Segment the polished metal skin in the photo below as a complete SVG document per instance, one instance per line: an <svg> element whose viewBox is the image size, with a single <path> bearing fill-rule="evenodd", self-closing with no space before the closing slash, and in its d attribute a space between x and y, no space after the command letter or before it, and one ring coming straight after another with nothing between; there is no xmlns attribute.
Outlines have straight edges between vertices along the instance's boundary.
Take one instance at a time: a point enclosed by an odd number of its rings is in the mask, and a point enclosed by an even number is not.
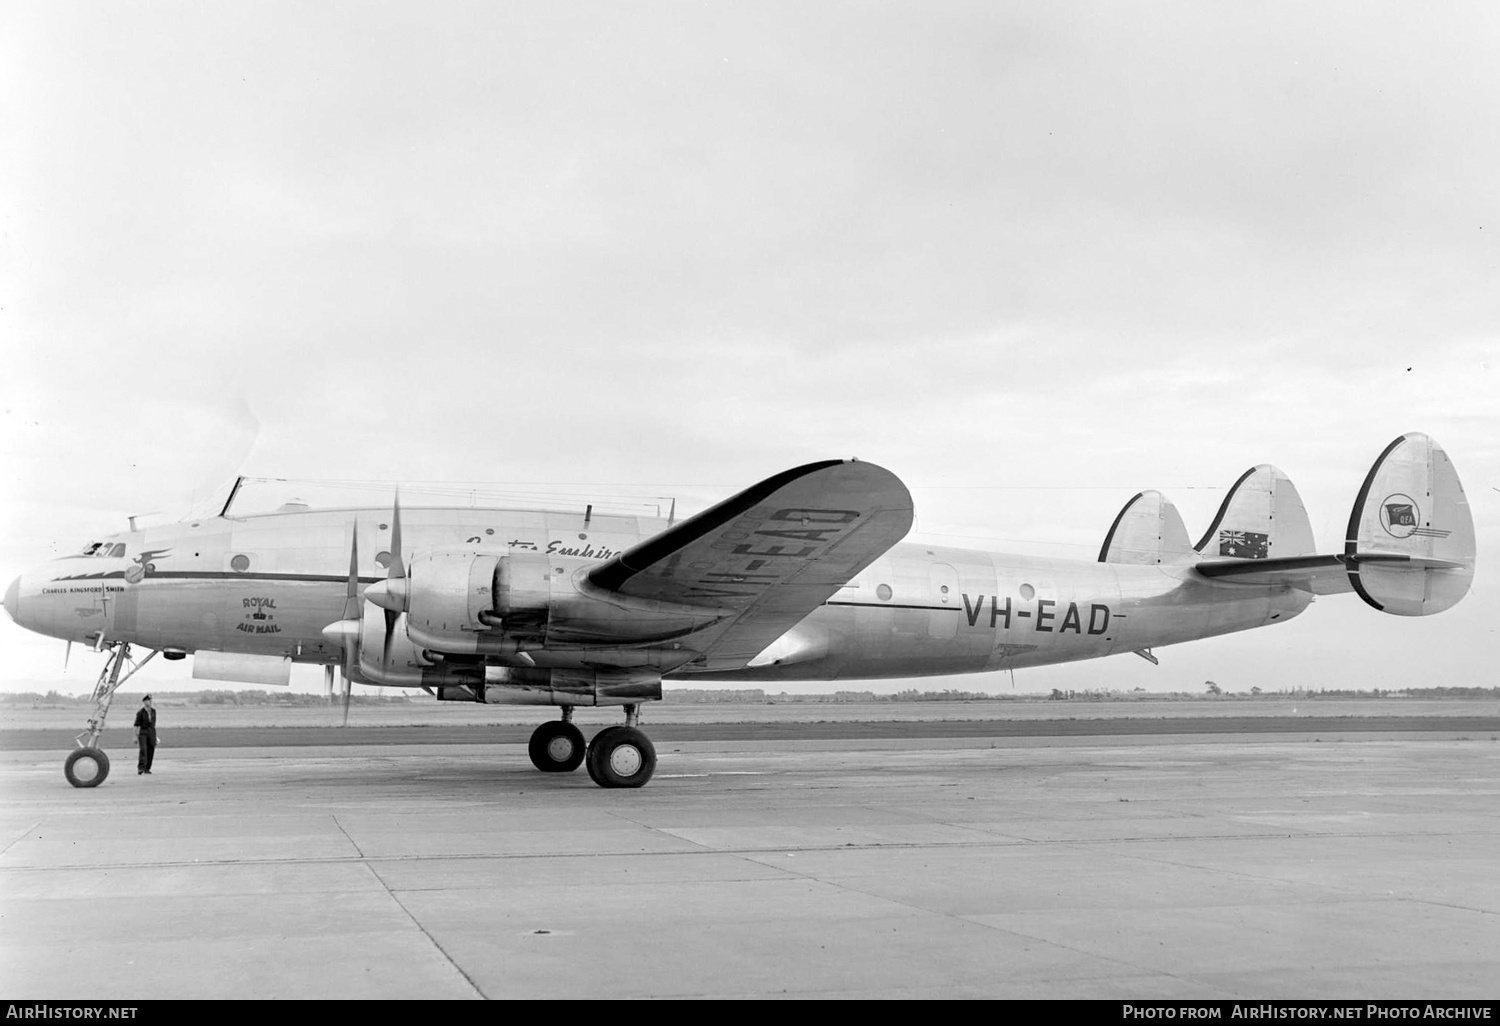
<svg viewBox="0 0 1500 1026"><path fill-rule="evenodd" d="M639 702L659 698L662 678L761 681L880 679L985 672L1136 652L1281 622L1301 613L1316 595L1355 590L1373 607L1402 615L1425 615L1449 607L1466 593L1474 566L1474 531L1460 484L1445 453L1423 434L1393 441L1372 468L1354 508L1344 553L1317 555L1300 496L1275 467L1254 467L1238 480L1209 530L1193 547L1172 504L1153 491L1132 498L1110 529L1097 562L1032 558L900 541L912 524L911 498L896 476L869 463L833 461L789 469L685 521L535 510L448 508L305 510L241 517L231 515L122 533L17 578L3 602L15 622L40 634L112 648L116 666L133 644L176 658L201 653L195 676L283 684L292 661L339 666L357 683L424 688L440 699L562 705L622 704L632 731ZM631 774L655 763L647 740L635 730L629 743L589 766L604 786L639 786Z"/></svg>
<svg viewBox="0 0 1500 1026"><path fill-rule="evenodd" d="M1288 618L1305 608L1311 595L1285 586L1223 587L1196 575L1191 565L1120 565L1013 556L900 542L793 626L785 658L748 666L753 657L727 666L710 651L711 665L695 668L686 654L654 653L667 673L775 680L871 679L978 672L1091 658L1241 630ZM379 510L345 510L276 514L163 526L109 537L131 553L158 550L156 569L134 585L125 578L132 558L73 557L56 560L14 581L7 609L21 627L76 642L121 641L154 649L251 654L311 663L340 663L343 647L323 631L342 617L349 538L361 523L362 583L381 581ZM489 529L528 552L578 548L581 542L616 553L660 532L664 521L596 516L586 532L578 515L533 511L404 510L408 543L415 549L446 546ZM538 667L577 668L596 660L603 648L536 648L529 655ZM570 575L596 561L556 555L552 561ZM478 645L473 634L454 643L471 650ZM249 562L241 572L231 565L240 557ZM415 662L414 645L403 654Z"/></svg>

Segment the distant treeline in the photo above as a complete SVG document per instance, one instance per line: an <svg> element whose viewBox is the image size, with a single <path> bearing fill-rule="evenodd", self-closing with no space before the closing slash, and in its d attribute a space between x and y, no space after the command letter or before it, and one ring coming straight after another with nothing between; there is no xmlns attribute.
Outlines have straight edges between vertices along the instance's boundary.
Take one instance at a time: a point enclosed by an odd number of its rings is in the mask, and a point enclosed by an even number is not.
<svg viewBox="0 0 1500 1026"><path fill-rule="evenodd" d="M1240 693L1213 686L1205 692L1163 692L1053 689L1050 695L1035 693L990 694L952 689L931 692L909 689L893 693L853 691L813 694L767 693L764 689L666 688L663 697L666 704L835 704L1033 701L1037 700L1138 702L1165 701L1250 701L1294 697L1300 700L1337 699L1500 699L1500 687L1443 687L1396 689L1294 689L1271 691L1255 688ZM330 699L319 694L248 689L155 693L159 705L318 707L329 705ZM49 692L0 693L0 706L44 707L88 704L91 694ZM431 700L424 694L372 695L355 691L350 704L370 706L412 703ZM114 704L137 705L146 691L116 694Z"/></svg>
<svg viewBox="0 0 1500 1026"><path fill-rule="evenodd" d="M154 692L116 693L112 705L138 705L145 694L151 693L157 705L318 707L330 705L330 699L320 694L292 693L248 689L239 691L211 690L191 692ZM21 705L40 706L89 704L92 693L63 694L53 690L45 693L27 692L12 694L0 694L0 705ZM413 699L410 695L380 696L355 693L351 694L351 705L409 704ZM341 703L341 696L331 701Z"/></svg>

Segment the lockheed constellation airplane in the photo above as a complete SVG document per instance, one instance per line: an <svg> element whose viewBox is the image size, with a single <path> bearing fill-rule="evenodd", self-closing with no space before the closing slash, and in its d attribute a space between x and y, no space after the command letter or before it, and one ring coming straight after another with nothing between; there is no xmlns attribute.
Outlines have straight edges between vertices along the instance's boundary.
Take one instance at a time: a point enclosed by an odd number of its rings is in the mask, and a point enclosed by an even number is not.
<svg viewBox="0 0 1500 1026"><path fill-rule="evenodd" d="M1473 522L1459 479L1444 450L1422 433L1394 439L1377 458L1355 500L1341 553L1317 554L1307 513L1293 483L1274 466L1258 465L1239 477L1196 546L1175 507L1156 490L1134 495L1116 517L1094 562L1009 555L902 542L913 522L912 498L897 476L869 462L834 460L787 469L686 520L522 509L424 508L290 510L242 516L232 514L233 492L217 517L120 533L16 578L5 593L3 607L20 626L110 654L94 692L94 712L64 767L73 786L96 787L110 770L99 740L114 691L151 657L194 658L194 677L286 685L292 662L342 666L346 717L350 682L423 689L441 700L559 706L562 714L534 731L528 753L540 771L573 771L582 763L602 787L640 787L652 777L657 754L639 725L640 704L661 698L663 679L771 682L895 678L995 671L1135 652L1155 662L1154 648L1290 620L1318 596L1353 591L1376 610L1403 616L1431 615L1455 605L1469 590L1476 555ZM621 705L625 724L606 727L587 742L572 721L575 706ZM138 663L129 657L132 644L152 650Z"/></svg>

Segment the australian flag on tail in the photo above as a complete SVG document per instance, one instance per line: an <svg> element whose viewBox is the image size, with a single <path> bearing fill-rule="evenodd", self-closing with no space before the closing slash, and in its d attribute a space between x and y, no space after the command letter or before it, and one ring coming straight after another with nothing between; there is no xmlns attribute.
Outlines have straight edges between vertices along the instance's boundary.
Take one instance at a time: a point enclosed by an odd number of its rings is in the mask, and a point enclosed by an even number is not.
<svg viewBox="0 0 1500 1026"><path fill-rule="evenodd" d="M1408 503L1387 503L1385 507L1388 521L1391 526L1417 527L1415 510L1413 505Z"/></svg>
<svg viewBox="0 0 1500 1026"><path fill-rule="evenodd" d="M1219 534L1220 548L1220 555L1228 557L1247 559L1262 559L1268 557L1269 547L1269 534L1245 531L1220 530Z"/></svg>

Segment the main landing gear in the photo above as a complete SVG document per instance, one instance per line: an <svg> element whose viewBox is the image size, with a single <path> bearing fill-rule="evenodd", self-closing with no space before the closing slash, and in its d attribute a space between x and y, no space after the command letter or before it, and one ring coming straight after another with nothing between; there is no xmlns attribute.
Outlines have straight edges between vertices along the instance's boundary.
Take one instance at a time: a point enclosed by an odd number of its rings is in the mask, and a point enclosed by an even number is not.
<svg viewBox="0 0 1500 1026"><path fill-rule="evenodd" d="M528 749L531 760L536 767L544 772L569 772L577 769L585 760L586 743L581 731L572 723L573 707L563 706L563 720L545 722L536 729L530 739Z"/></svg>
<svg viewBox="0 0 1500 1026"><path fill-rule="evenodd" d="M568 772L585 765L591 779L602 788L637 788L647 783L653 775L657 760L655 749L648 737L639 728L639 705L626 704L626 724L603 728L586 747L581 731L572 723L573 707L563 706L563 719L542 724L531 736L528 749L533 765L545 772Z"/></svg>
<svg viewBox="0 0 1500 1026"><path fill-rule="evenodd" d="M110 768L109 758L99 746L99 741L113 697L117 689L154 657L160 650L153 650L137 664L130 660L130 646L122 641L109 646L110 656L97 681L91 697L94 709L87 727L75 737L76 748L65 760L64 769L65 777L72 786L82 788L96 787L107 778ZM131 667L122 677L121 673L127 662L131 662Z"/></svg>

